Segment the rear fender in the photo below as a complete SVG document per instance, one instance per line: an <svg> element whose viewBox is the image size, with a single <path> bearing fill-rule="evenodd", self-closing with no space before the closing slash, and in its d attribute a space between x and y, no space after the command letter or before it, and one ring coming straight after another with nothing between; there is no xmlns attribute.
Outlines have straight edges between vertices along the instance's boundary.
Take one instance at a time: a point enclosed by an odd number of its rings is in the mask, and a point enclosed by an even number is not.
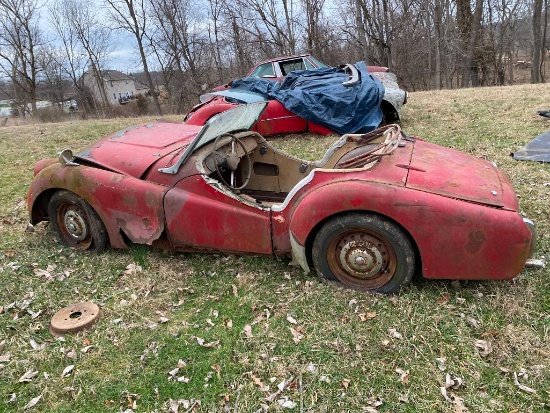
<svg viewBox="0 0 550 413"><path fill-rule="evenodd" d="M105 170L84 166L66 166L56 163L42 170L34 179L28 192L27 203L32 224L48 219L47 214L47 206L51 197L57 190L64 189L72 192L79 196L91 205L103 222L108 232L111 245L116 248L125 248L126 244L122 235L121 230L133 243L149 244L158 239L164 230L164 218L162 202L166 188L162 186Z"/></svg>
<svg viewBox="0 0 550 413"><path fill-rule="evenodd" d="M396 186L358 180L326 184L308 192L293 209L290 221L290 235L293 239L293 252L296 257L301 250L309 255L315 235L324 222L334 216L352 211L360 211L382 215L394 221L411 237L421 257L423 275L428 278L463 279L509 279L515 277L522 270L531 248L532 236L520 215L516 212L477 204Z"/></svg>

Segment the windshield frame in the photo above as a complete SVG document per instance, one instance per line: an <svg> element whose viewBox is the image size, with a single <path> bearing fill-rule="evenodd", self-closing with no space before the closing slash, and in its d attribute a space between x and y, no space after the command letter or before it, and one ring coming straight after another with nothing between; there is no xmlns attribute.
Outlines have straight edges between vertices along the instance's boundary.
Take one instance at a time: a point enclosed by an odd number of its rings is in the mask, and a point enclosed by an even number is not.
<svg viewBox="0 0 550 413"><path fill-rule="evenodd" d="M228 110L215 115L209 119L197 134L195 138L188 147L176 163L169 167L157 169L159 172L169 174L176 174L181 166L185 163L192 153L196 150L215 140L219 136L225 134L248 130L256 123L266 107L268 102L264 101L244 105L240 105Z"/></svg>

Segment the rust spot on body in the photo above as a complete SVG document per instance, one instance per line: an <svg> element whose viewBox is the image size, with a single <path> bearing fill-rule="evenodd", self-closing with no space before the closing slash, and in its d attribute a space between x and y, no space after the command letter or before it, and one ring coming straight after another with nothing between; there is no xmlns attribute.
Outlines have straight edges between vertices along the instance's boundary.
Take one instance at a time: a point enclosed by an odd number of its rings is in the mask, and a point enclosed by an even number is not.
<svg viewBox="0 0 550 413"><path fill-rule="evenodd" d="M468 241L465 247L466 251L471 254L476 254L482 247L486 239L485 235L482 231L474 230L469 233L468 237Z"/></svg>

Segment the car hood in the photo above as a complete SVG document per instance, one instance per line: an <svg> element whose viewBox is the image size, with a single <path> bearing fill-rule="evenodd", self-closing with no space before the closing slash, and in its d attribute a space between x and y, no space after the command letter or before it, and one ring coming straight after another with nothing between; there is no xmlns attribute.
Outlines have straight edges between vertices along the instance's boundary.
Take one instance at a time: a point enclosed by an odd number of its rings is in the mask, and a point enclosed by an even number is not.
<svg viewBox="0 0 550 413"><path fill-rule="evenodd" d="M455 150L428 143L417 139L415 144L411 161L408 166L409 172L406 187L438 194L444 196L488 205L496 207L505 207L510 209L517 210L518 203L514 192L509 182L493 163Z"/></svg>
<svg viewBox="0 0 550 413"><path fill-rule="evenodd" d="M144 124L127 128L107 137L90 147L78 153L76 157L114 171L138 178L142 176L148 170L150 166L161 158L172 152L188 146L193 140L201 129L201 126L167 122L156 122L154 123Z"/></svg>

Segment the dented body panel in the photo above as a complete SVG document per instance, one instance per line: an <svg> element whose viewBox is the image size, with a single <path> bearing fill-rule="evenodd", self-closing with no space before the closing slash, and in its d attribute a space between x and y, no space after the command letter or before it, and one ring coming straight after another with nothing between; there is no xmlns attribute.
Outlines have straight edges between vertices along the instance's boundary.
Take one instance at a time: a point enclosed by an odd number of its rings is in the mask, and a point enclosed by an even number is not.
<svg viewBox="0 0 550 413"><path fill-rule="evenodd" d="M105 170L84 166L62 166L57 163L44 169L35 177L28 193L28 203L31 207L31 224L47 218L46 209L50 195L46 198L40 198L39 205L35 205L39 197L49 190L65 189L76 194L90 204L100 217L108 232L110 241L113 247L122 248L126 247L121 231L134 243L150 244L159 238L164 229L164 219L162 207L163 197L167 187Z"/></svg>

